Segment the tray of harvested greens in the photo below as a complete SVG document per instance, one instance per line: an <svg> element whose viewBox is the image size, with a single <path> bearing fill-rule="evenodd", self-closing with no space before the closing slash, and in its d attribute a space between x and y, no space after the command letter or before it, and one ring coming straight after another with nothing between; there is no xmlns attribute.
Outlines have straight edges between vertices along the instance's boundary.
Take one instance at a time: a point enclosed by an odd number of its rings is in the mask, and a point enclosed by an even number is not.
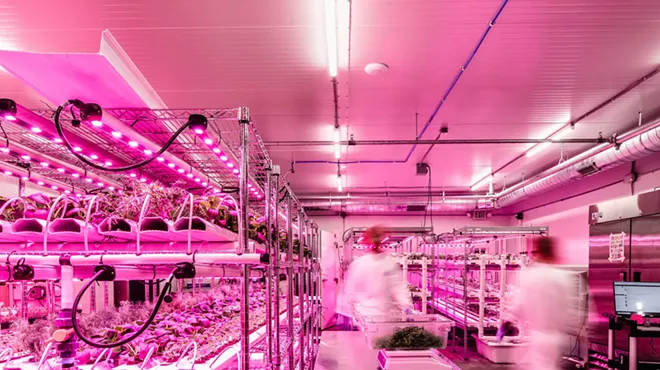
<svg viewBox="0 0 660 370"><path fill-rule="evenodd" d="M372 349L406 350L442 349L447 347L448 334L453 325L452 321L440 315L432 314L405 314L401 313L379 316L360 315L359 310L355 316L358 326L365 335L368 344Z"/></svg>

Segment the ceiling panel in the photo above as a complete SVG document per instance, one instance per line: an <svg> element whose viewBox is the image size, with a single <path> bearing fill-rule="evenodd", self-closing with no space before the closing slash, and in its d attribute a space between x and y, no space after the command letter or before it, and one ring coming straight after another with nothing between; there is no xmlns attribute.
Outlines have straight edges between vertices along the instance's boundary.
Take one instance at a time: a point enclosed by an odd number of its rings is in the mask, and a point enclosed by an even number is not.
<svg viewBox="0 0 660 370"><path fill-rule="evenodd" d="M156 0L22 1L0 0L0 48L38 52L98 52L101 31L108 28L170 108L250 107L256 125L265 141L331 140L334 116L332 86L327 71L323 1L293 0L266 2L255 0ZM496 23L422 138L435 139L441 124L450 127L446 139L542 138L558 126L587 112L660 64L660 3L656 0L581 0L530 0L509 2ZM352 2L350 47L340 42L339 55L350 54L348 63L341 62L338 80L341 136L358 140L415 139L483 35L502 0L365 0ZM426 159L433 167L433 185L465 188L523 154L528 145L436 146ZM660 77L654 77L603 109L579 122L569 138L608 136L636 125L639 110L645 122L657 116L660 104ZM348 189L387 186L425 186L428 179L414 176L415 162L421 160L428 146L419 146L404 164L348 164L344 169ZM523 156L496 175L496 183L508 185L558 162L562 153L568 158L591 145L555 146L530 158ZM299 163L287 178L296 191L336 191L337 165ZM332 146L298 147L269 146L274 161L288 170L292 161L333 161ZM406 159L412 146L343 147L342 161ZM44 108L40 97L0 70L0 95L12 97L28 107ZM370 62L387 63L389 72L380 76L367 76L363 67Z"/></svg>

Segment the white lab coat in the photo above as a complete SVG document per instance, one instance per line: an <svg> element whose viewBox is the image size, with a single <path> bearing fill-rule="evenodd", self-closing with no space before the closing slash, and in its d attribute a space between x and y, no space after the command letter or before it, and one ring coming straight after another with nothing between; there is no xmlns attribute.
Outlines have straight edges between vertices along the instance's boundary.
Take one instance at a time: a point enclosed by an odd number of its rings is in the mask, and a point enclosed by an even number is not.
<svg viewBox="0 0 660 370"><path fill-rule="evenodd" d="M412 308L411 297L406 283L403 279L401 269L394 259L385 253L370 253L353 261L349 268L344 288L343 303L343 314L347 316L353 316L352 307L359 305L361 315L388 315L397 307L404 309Z"/></svg>
<svg viewBox="0 0 660 370"><path fill-rule="evenodd" d="M571 317L570 274L551 265L538 263L522 271L520 279L520 292L511 312L519 325L527 324L523 330L525 335L530 341L527 350L523 353L521 369L548 370L555 370L560 369L558 365L562 354L561 350L565 334Z"/></svg>

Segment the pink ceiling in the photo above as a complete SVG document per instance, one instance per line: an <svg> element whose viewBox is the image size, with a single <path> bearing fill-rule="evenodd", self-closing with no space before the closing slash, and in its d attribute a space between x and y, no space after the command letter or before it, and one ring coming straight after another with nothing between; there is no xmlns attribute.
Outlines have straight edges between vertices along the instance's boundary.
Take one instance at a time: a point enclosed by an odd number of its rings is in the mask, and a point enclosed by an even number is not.
<svg viewBox="0 0 660 370"><path fill-rule="evenodd" d="M56 53L98 53L101 32L108 28L168 106L174 108L249 106L263 140L331 140L333 116L332 88L327 70L322 0L262 0L156 0L20 1L0 0L0 49ZM615 0L510 0L423 138L434 139L441 124L449 124L448 139L485 138L539 138L556 126L581 115L660 64L660 3L656 0L619 1ZM356 140L414 139L480 39L503 0L361 0L352 2L350 58L339 70L339 102L343 137L353 135ZM526 145L483 145L479 146L436 146L427 159L433 167L433 186L468 189L477 180L522 154ZM577 125L570 137L596 137L600 131L607 136L636 124L638 110L650 118L660 102L660 77L656 77ZM420 145L406 164L359 164L346 166L347 189L384 186L426 186L427 178L414 176L414 164L428 149ZM337 165L299 163L287 178L297 192L324 192L336 190ZM520 159L496 175L497 184L514 182L559 161L561 148L556 146L533 157ZM271 156L286 172L292 161L332 161L331 147L270 147ZM344 147L341 160L403 160L410 151L410 146ZM11 97L27 107L42 108L44 99L7 74L0 71L0 95ZM367 76L362 69L369 62L384 62L391 68L385 76ZM564 145L564 154L572 155L589 145ZM339 41L340 55L349 54L347 42Z"/></svg>

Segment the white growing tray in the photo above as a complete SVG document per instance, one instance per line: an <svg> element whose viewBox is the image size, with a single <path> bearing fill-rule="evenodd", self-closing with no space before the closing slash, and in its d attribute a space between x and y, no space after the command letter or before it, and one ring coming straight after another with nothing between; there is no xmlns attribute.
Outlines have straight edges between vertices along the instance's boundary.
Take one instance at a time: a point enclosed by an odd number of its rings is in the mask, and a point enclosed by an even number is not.
<svg viewBox="0 0 660 370"><path fill-rule="evenodd" d="M486 336L480 338L476 335L473 335L476 341L478 353L490 361L496 364L519 364L524 355L527 344L523 343L512 343L506 336L502 342L497 342L496 337Z"/></svg>

